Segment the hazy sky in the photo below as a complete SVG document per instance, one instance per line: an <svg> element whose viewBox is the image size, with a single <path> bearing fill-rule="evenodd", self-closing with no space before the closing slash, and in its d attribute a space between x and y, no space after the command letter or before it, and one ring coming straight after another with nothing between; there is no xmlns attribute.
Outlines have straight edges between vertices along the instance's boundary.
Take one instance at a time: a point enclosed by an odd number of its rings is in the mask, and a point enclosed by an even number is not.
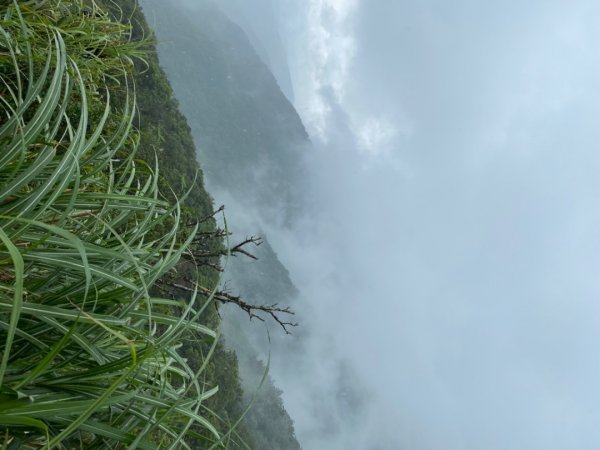
<svg viewBox="0 0 600 450"><path fill-rule="evenodd" d="M297 106L317 148L312 156L315 215L301 228L315 233L299 239L317 238L320 246L297 259L294 244L282 254L299 284L318 298L314 304L321 324L330 327L331 345L346 356L374 393L373 422L380 435L395 437L388 449L433 450L600 449L600 176L600 3L596 1L540 1L520 2L361 0L281 0L282 29L287 43ZM301 435L303 423L293 393L288 393ZM360 425L347 432L361 433Z"/></svg>
<svg viewBox="0 0 600 450"><path fill-rule="evenodd" d="M310 214L292 230L267 229L269 237L310 306L303 312L313 337L306 345L308 357L298 365L274 359L272 369L305 450L597 450L600 446L600 94L600 1L590 1L342 0L246 0L239 5L276 6L289 63L297 107L315 145L308 155ZM332 435L318 435L320 413L331 407L340 366L364 381L364 392L370 399L353 418L338 404L340 419Z"/></svg>

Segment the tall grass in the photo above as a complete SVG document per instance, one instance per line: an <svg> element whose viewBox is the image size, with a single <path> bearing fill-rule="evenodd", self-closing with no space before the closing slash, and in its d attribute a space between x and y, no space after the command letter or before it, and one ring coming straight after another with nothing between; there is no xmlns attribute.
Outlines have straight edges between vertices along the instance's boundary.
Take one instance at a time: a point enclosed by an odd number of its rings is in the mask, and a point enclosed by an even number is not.
<svg viewBox="0 0 600 450"><path fill-rule="evenodd" d="M119 114L110 105L111 92L129 96L126 84L118 85L137 49L126 42L127 28L114 23L94 5L77 1L16 2L0 6L0 239L0 449L75 448L188 448L185 436L200 437L193 430L200 426L219 441L218 433L203 412L203 402L216 393L216 388L206 390L201 379L212 349L199 371L193 372L177 351L179 341L191 331L216 345L217 333L197 320L212 299L183 301L154 297L151 285L174 268L196 233L192 229L182 243L179 227L180 206L163 201L157 188L159 169L134 158L138 138L132 131L134 101L131 97Z"/></svg>

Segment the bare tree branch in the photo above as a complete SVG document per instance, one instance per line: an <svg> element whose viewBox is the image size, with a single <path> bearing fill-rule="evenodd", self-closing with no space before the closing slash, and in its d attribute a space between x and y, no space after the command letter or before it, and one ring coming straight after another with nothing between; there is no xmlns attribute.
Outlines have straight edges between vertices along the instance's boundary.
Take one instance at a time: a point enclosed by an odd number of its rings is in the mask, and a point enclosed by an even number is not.
<svg viewBox="0 0 600 450"><path fill-rule="evenodd" d="M262 237L252 236L246 238L246 239L230 249L230 253L233 255L240 253L245 255L255 260L259 260L256 256L245 250L243 247L249 245L247 244L252 244L257 247L263 243Z"/></svg>
<svg viewBox="0 0 600 450"><path fill-rule="evenodd" d="M266 305L258 305L247 303L238 296L229 293L223 290L214 293L214 299L224 304L228 303L237 305L241 309L246 312L251 320L255 318L262 322L266 321L263 317L257 314L262 313L268 315L280 325L286 334L292 334L287 327L295 327L299 325L295 322L290 322L281 318L280 315L296 315L289 307L279 307L277 303ZM213 291L198 285L188 280L185 281L191 285L190 286L163 280L162 283L167 286L187 292L191 293L198 292L207 297L213 295Z"/></svg>
<svg viewBox="0 0 600 450"><path fill-rule="evenodd" d="M252 244L257 247L261 245L263 241L261 237L252 236L247 238L243 241L231 248L230 248L229 252L226 250L215 252L200 252L196 251L192 253L193 258L200 259L204 258L219 257L227 256L228 253L234 256L237 254L242 254L251 258L251 259L258 260L256 256L243 248L249 244Z"/></svg>
<svg viewBox="0 0 600 450"><path fill-rule="evenodd" d="M210 214L200 219L198 219L187 224L185 226L190 227L203 223L217 215L219 213L224 211L224 205L221 205L219 208Z"/></svg>

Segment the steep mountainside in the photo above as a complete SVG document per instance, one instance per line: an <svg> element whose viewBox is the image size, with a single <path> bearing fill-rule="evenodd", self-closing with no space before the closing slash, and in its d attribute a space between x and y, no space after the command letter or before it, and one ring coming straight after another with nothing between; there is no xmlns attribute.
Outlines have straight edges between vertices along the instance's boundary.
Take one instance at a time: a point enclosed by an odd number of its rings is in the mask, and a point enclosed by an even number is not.
<svg viewBox="0 0 600 450"><path fill-rule="evenodd" d="M230 193L240 203L258 209L266 220L286 223L296 215L301 206L297 190L303 179L302 162L303 148L309 144L308 136L296 111L282 92L268 67L259 57L241 28L234 24L209 1L195 2L194 21L189 20L180 7L163 8L164 2L157 0L145 0L142 4L147 14L154 22L159 40L158 48L161 60L180 102L181 109L189 120L206 176L212 189L221 189Z"/></svg>
<svg viewBox="0 0 600 450"><path fill-rule="evenodd" d="M294 94L290 70L288 63L286 50L279 29L279 0L257 0L250 2L246 0L214 0L232 21L241 26L261 58L266 63L276 79L282 91L290 101L294 103Z"/></svg>

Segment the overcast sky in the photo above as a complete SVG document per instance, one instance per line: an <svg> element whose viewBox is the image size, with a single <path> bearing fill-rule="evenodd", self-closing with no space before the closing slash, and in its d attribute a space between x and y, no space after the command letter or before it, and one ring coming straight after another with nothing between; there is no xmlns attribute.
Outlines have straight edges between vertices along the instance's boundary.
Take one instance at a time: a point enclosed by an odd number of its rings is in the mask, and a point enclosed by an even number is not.
<svg viewBox="0 0 600 450"><path fill-rule="evenodd" d="M245 0L237 5L276 6L291 72L295 104L311 136L315 149L308 154L310 211L292 232L264 227L310 307L300 312L314 337L306 343L308 360L273 360L272 369L305 450L597 450L600 446L600 82L600 2L596 1L340 0ZM322 435L321 413L331 407L340 372L348 374L348 384L362 385L358 392L371 399L361 404L358 416L341 417L332 435ZM336 414L347 414L340 402Z"/></svg>
<svg viewBox="0 0 600 450"><path fill-rule="evenodd" d="M298 239L318 239L319 249L307 247L302 258L295 258L298 243L278 242L298 284L318 298L314 306L323 326L331 329L331 345L346 356L373 392L372 424L380 436L391 436L387 449L434 450L542 450L600 449L600 75L600 1L526 1L280 0L281 24L288 51L297 106L316 147L312 157L315 215L301 228L312 233ZM306 435L298 398L286 391L301 437ZM367 448L365 442L342 448ZM361 425L347 432L361 434ZM319 448L313 441L306 449Z"/></svg>

